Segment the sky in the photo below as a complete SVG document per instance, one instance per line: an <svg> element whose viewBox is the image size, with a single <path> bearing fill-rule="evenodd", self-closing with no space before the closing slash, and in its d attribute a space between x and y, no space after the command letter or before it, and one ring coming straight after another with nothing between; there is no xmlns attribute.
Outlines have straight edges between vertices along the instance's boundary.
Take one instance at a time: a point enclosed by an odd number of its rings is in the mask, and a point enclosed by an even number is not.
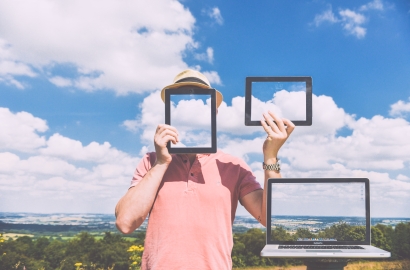
<svg viewBox="0 0 410 270"><path fill-rule="evenodd" d="M198 69L205 74L213 86L223 93L224 101L217 112L218 149L244 159L252 169L259 182L263 183L262 160L262 144L265 137L261 127L244 127L245 80L247 76L311 76L313 81L313 125L308 127L297 127L279 153L283 177L365 177L370 179L372 216L397 217L410 217L410 122L410 3L406 1L367 0L363 1L221 1L166 0L148 1L73 0L69 1L29 0L0 1L0 212L69 213L113 213L117 201L126 192L137 164L146 151L153 151L153 138L155 127L164 121L164 105L160 97L160 90L171 83L175 75L186 68ZM240 206L236 214L247 215L246 211ZM200 115L193 107L191 117Z"/></svg>
<svg viewBox="0 0 410 270"><path fill-rule="evenodd" d="M276 183L272 184L272 193L271 202L272 216L317 216L350 217L357 217L366 218L365 190L365 186L364 182L336 183L328 183Z"/></svg>

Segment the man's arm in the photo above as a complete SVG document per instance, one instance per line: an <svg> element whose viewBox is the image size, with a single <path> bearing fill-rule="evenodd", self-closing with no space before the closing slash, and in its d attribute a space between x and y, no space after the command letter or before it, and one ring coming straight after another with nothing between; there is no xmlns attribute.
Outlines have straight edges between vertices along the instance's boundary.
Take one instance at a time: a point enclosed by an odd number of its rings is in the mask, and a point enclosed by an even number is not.
<svg viewBox="0 0 410 270"><path fill-rule="evenodd" d="M169 153L166 147L167 142L170 141L175 144L178 142L178 135L176 129L168 125L158 125L154 138L154 142L157 158L155 163L152 167L136 186L129 189L125 195L120 199L116 206L115 212L116 216L116 225L119 231L126 234L131 233L141 225L150 211L154 202L159 186L168 167L172 160L172 157Z"/></svg>
<svg viewBox="0 0 410 270"><path fill-rule="evenodd" d="M279 150L293 131L296 126L289 120L285 119L281 119L271 112L268 114L264 114L264 120L260 121L267 134L267 137L263 145L264 163L267 164L276 164ZM257 190L250 193L241 198L241 203L249 213L253 216L264 226L266 226L266 218L267 182L269 178L281 178L281 175L279 171L269 170L264 170L264 190ZM287 129L285 126L286 123Z"/></svg>

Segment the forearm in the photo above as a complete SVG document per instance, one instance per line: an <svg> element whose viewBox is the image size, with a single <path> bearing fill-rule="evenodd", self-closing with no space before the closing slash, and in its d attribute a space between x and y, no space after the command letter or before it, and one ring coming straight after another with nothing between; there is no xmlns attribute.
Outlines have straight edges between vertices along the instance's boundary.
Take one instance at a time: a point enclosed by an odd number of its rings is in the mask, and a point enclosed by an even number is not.
<svg viewBox="0 0 410 270"><path fill-rule="evenodd" d="M155 164L147 173L141 181L134 187L129 189L125 195L120 200L117 205L115 210L116 216L116 227L123 233L131 233L141 225L150 211L154 202L158 189L163 177L168 167L168 164Z"/></svg>
<svg viewBox="0 0 410 270"><path fill-rule="evenodd" d="M279 171L269 170L265 170L264 173L264 185L262 202L261 209L262 207L261 213L263 213L261 219L260 223L266 226L267 222L266 217L267 219L267 195L268 183L268 179L273 178L281 178L281 175Z"/></svg>

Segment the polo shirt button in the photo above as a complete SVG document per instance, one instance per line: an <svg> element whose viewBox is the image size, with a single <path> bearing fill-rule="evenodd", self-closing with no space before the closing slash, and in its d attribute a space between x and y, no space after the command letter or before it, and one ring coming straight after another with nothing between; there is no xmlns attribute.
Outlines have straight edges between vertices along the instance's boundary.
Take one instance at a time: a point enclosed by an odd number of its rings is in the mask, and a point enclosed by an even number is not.
<svg viewBox="0 0 410 270"><path fill-rule="evenodd" d="M193 172L192 174L191 172L191 176L194 176Z"/></svg>

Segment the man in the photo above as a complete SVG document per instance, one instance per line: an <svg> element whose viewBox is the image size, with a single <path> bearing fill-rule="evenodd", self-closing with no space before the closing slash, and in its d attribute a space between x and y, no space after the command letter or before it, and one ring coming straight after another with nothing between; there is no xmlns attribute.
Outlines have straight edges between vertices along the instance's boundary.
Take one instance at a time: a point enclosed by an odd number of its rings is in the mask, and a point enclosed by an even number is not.
<svg viewBox="0 0 410 270"><path fill-rule="evenodd" d="M266 226L266 193L260 186L246 163L240 159L219 151L214 154L186 154L170 155L166 146L170 140L175 145L179 140L177 130L171 126L162 124L157 127L154 137L155 153L147 153L136 169L130 188L117 204L116 211L116 226L123 233L131 233L140 226L149 214L149 218L141 269L232 269L231 253L233 245L232 228L238 201L263 225ZM281 177L278 165L278 151L294 129L294 124L286 119L281 119L271 112L263 115L262 125L267 134L263 147L265 176L265 183L270 178ZM163 101L165 89L191 85L204 88L211 88L210 83L204 75L196 71L186 70L176 76L173 84L164 88L161 94ZM216 101L218 107L222 101L222 94L217 90Z"/></svg>

